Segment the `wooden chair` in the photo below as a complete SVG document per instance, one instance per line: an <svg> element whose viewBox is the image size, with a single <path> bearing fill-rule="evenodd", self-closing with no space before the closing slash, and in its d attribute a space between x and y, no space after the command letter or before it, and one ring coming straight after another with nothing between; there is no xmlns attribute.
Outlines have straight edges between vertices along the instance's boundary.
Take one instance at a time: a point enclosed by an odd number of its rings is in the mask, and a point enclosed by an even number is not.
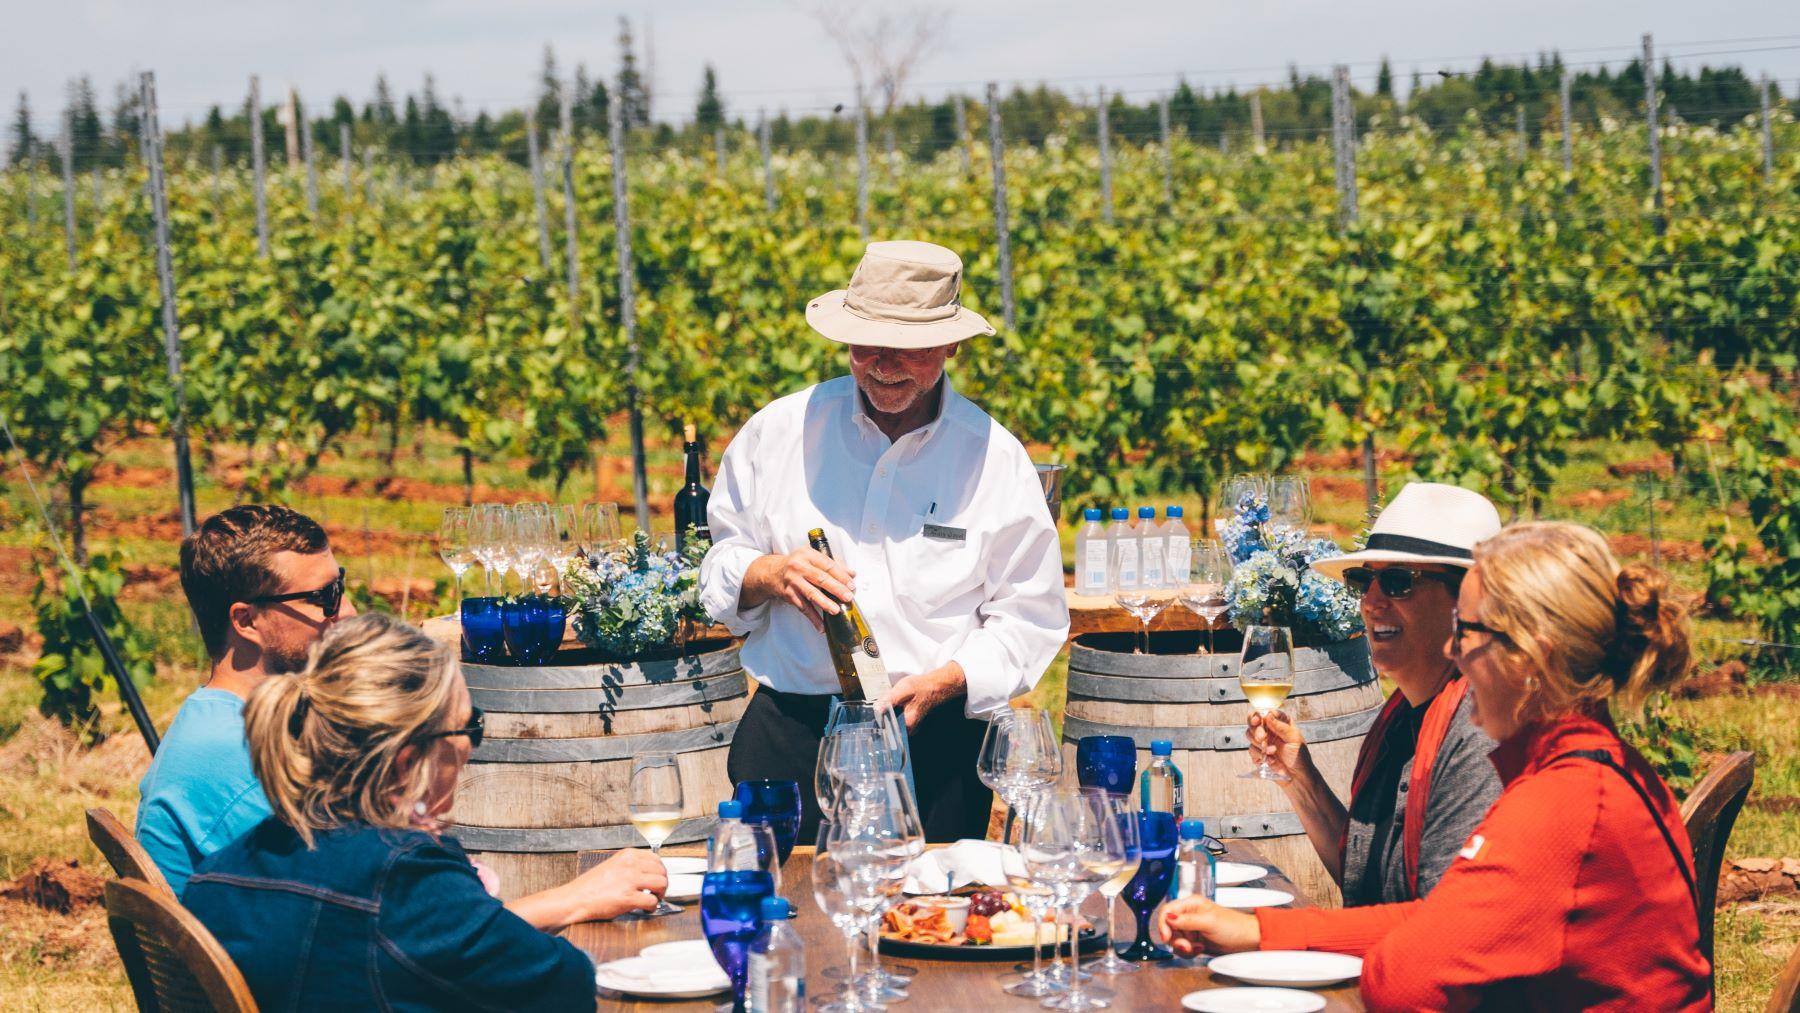
<svg viewBox="0 0 1800 1013"><path fill-rule="evenodd" d="M1797 946L1784 965L1777 978L1774 990L1765 1009L1765 1013L1800 1013L1800 946Z"/></svg>
<svg viewBox="0 0 1800 1013"><path fill-rule="evenodd" d="M1727 756L1711 770L1682 803L1681 812L1693 851L1693 864L1699 896L1699 922L1701 949L1709 961L1713 960L1714 912L1720 870L1727 841L1752 784L1754 775L1754 754L1740 750Z"/></svg>
<svg viewBox="0 0 1800 1013"><path fill-rule="evenodd" d="M110 928L140 1011L147 1013L179 1013L211 1011L253 1013L257 1008L246 981L219 943L201 923L169 895L134 879L117 879L105 884L105 902Z"/></svg>
<svg viewBox="0 0 1800 1013"><path fill-rule="evenodd" d="M118 877L139 880L173 900L173 891L163 874L142 846L114 815L104 807L86 810L88 833L91 841L107 860Z"/></svg>

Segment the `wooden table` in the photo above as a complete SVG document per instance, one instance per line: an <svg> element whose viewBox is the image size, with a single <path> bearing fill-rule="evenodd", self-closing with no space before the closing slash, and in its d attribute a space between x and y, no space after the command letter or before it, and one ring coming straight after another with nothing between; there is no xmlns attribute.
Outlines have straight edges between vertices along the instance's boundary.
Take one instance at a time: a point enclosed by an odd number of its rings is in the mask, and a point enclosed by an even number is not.
<svg viewBox="0 0 1800 1013"><path fill-rule="evenodd" d="M1015 961L934 961L908 957L898 961L918 968L908 1000L891 1008L905 1011L1038 1009L1038 1001L1004 994L1002 975L1010 972ZM795 903L796 924L806 945L808 996L822 998L838 985L820 973L825 968L844 964L845 938L818 910L811 895L811 848L796 848L782 871L782 894ZM1209 973L1199 961L1178 959L1158 964L1147 964L1136 974L1096 977L1096 983L1115 989L1111 1009L1122 1011L1180 1009L1181 996L1196 990L1240 986L1239 982ZM701 937L697 901L685 903L684 913L654 919L577 925L565 931L564 936L588 953L597 964L634 955L647 945ZM639 1000L602 990L599 997L600 1008L623 1010L713 1010L720 996L688 1001ZM1326 1010L1364 1010L1356 985L1352 983L1319 991L1327 1000ZM1228 859L1268 866L1250 843L1230 841ZM1313 906L1279 871L1274 871L1262 882L1295 895L1297 906ZM1121 902L1119 922L1122 937L1131 921L1130 911ZM691 848L670 848L668 854L695 853ZM1099 955L1082 957L1084 966Z"/></svg>

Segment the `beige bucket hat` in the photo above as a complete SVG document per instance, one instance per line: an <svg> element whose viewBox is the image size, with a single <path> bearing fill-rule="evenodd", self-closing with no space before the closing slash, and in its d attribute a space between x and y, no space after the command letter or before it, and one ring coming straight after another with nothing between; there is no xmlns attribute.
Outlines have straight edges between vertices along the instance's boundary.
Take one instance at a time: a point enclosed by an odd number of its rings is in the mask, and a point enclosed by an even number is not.
<svg viewBox="0 0 1800 1013"><path fill-rule="evenodd" d="M905 349L931 348L997 332L983 317L960 305L963 264L958 255L944 247L919 240L871 242L845 290L833 290L810 301L805 312L808 325L826 337L846 344Z"/></svg>
<svg viewBox="0 0 1800 1013"><path fill-rule="evenodd" d="M1370 562L1431 563L1466 569L1473 565L1472 547L1501 531L1501 520L1495 505L1479 492L1435 482L1406 484L1376 519L1363 550L1313 562L1310 568L1330 578L1342 581L1345 570Z"/></svg>

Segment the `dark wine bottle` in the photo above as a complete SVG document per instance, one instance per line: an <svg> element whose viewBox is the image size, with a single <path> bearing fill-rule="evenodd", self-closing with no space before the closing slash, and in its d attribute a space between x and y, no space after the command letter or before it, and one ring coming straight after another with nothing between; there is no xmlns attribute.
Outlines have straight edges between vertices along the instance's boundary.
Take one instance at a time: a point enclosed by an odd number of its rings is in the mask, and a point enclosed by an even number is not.
<svg viewBox="0 0 1800 1013"><path fill-rule="evenodd" d="M689 424L684 427L685 480L683 486L676 494L673 507L677 550L685 549L689 529L693 528L697 537L709 542L711 538L707 515L710 492L701 482L701 446L697 439L695 425Z"/></svg>

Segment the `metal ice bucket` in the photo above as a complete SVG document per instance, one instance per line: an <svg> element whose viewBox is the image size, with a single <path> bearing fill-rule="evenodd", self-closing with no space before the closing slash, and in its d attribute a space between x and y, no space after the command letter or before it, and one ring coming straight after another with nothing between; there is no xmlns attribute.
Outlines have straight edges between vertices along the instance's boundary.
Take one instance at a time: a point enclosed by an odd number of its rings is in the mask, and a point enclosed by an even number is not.
<svg viewBox="0 0 1800 1013"><path fill-rule="evenodd" d="M1063 476L1066 466L1061 464L1039 464L1034 465L1042 487L1045 499L1054 522L1059 521L1062 495Z"/></svg>

